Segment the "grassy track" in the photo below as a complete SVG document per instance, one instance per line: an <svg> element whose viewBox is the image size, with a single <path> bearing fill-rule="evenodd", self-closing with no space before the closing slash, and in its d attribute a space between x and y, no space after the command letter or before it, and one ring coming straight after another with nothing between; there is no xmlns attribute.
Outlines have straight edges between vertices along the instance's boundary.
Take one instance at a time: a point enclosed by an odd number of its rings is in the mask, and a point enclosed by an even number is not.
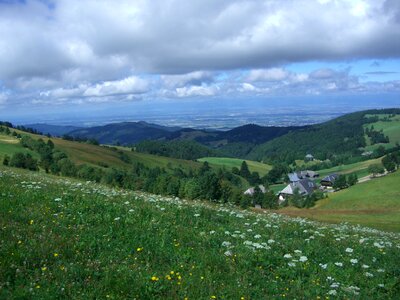
<svg viewBox="0 0 400 300"><path fill-rule="evenodd" d="M272 214L241 211L229 206L215 205L168 198L136 192L111 189L104 186L0 167L0 299L239 299L398 299L400 295L398 265L400 253L400 236L342 225L329 225Z"/></svg>
<svg viewBox="0 0 400 300"><path fill-rule="evenodd" d="M236 167L240 169L240 167L243 161L246 161L250 171L253 172L258 172L261 176L265 175L268 171L272 169L272 166L262 163L254 161L233 158L221 157L204 157L197 160L201 162L207 161L210 165L220 166L224 166L228 169L233 169L231 168Z"/></svg>

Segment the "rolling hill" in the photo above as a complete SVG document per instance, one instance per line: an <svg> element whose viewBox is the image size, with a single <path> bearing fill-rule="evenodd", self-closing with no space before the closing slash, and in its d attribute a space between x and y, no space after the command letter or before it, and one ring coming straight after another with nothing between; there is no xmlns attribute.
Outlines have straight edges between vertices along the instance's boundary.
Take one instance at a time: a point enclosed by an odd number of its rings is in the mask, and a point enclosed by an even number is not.
<svg viewBox="0 0 400 300"><path fill-rule="evenodd" d="M270 162L285 161L290 163L298 159L303 159L306 154L310 153L319 160L332 159L345 159L351 157L360 157L367 144L363 127L367 124L372 124L378 121L377 115L382 115L391 114L400 115L400 109L383 109L381 110L372 110L357 112L345 115L329 121L291 132L267 142L253 148L246 158L254 160Z"/></svg>

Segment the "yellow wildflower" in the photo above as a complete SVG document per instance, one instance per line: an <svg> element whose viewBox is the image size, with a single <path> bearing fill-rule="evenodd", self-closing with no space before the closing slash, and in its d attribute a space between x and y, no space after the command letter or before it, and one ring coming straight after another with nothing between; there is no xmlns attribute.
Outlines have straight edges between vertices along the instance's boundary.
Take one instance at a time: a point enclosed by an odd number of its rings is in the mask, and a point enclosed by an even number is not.
<svg viewBox="0 0 400 300"><path fill-rule="evenodd" d="M158 277L154 276L152 276L151 279L153 281L157 281L160 279Z"/></svg>

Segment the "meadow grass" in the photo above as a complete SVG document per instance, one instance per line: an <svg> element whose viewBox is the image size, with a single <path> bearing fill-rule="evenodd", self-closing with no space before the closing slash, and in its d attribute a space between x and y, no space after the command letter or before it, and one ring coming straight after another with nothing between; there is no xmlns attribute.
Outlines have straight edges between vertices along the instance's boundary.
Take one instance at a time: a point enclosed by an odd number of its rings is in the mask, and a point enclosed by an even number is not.
<svg viewBox="0 0 400 300"><path fill-rule="evenodd" d="M9 168L0 166L0 299L230 299L334 299L394 299L400 297L398 259L400 255L400 235L346 225L330 225L297 218L289 218L274 213L245 211L226 205L197 201L190 201L110 188L102 185Z"/></svg>
<svg viewBox="0 0 400 300"><path fill-rule="evenodd" d="M317 171L320 175L319 179L321 179L327 175L334 173L347 174L356 173L359 179L360 178L369 175L368 168L370 165L374 164L381 163L382 158L378 158L376 159L372 159L359 162L345 165L341 165L333 167L328 169L324 169Z"/></svg>
<svg viewBox="0 0 400 300"><path fill-rule="evenodd" d="M258 172L260 176L263 176L269 172L272 168L272 166L270 165L255 161L241 159L224 157L204 157L197 160L201 162L207 161L211 166L224 166L229 170L230 170L234 167L240 168L243 161L247 161L246 162L250 171L251 172Z"/></svg>
<svg viewBox="0 0 400 300"><path fill-rule="evenodd" d="M6 135L1 135L0 133L0 164L2 163L3 159L6 155L10 157L12 157L16 152L29 153L33 156L33 157L38 158L39 155L35 152L25 148L20 145L18 139L14 137Z"/></svg>

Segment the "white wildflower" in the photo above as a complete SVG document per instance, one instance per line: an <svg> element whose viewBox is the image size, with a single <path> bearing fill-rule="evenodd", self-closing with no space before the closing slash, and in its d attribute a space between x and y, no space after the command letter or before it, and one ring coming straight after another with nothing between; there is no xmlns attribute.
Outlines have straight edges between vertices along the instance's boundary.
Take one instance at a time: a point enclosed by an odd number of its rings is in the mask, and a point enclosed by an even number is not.
<svg viewBox="0 0 400 300"><path fill-rule="evenodd" d="M351 248L346 248L345 252L349 253L353 253L353 249Z"/></svg>
<svg viewBox="0 0 400 300"><path fill-rule="evenodd" d="M367 269L369 268L369 266L364 264L363 263L362 268Z"/></svg>
<svg viewBox="0 0 400 300"><path fill-rule="evenodd" d="M293 257L289 254L285 254L284 257L285 258L289 259Z"/></svg>
<svg viewBox="0 0 400 300"><path fill-rule="evenodd" d="M332 295L333 296L337 295L337 291L335 290L330 290L328 293L328 295Z"/></svg>
<svg viewBox="0 0 400 300"><path fill-rule="evenodd" d="M320 262L319 266L323 269L326 269L327 268L327 264L321 264Z"/></svg>
<svg viewBox="0 0 400 300"><path fill-rule="evenodd" d="M224 255L227 256L232 256L232 252L230 250L226 250L228 251L224 252Z"/></svg>
<svg viewBox="0 0 400 300"><path fill-rule="evenodd" d="M357 264L358 262L358 260L356 259L350 259L350 262L353 264Z"/></svg>
<svg viewBox="0 0 400 300"><path fill-rule="evenodd" d="M339 262L335 262L334 264L339 267L343 267L343 263Z"/></svg>
<svg viewBox="0 0 400 300"><path fill-rule="evenodd" d="M305 262L309 259L305 256L300 256L299 261L301 262Z"/></svg>

